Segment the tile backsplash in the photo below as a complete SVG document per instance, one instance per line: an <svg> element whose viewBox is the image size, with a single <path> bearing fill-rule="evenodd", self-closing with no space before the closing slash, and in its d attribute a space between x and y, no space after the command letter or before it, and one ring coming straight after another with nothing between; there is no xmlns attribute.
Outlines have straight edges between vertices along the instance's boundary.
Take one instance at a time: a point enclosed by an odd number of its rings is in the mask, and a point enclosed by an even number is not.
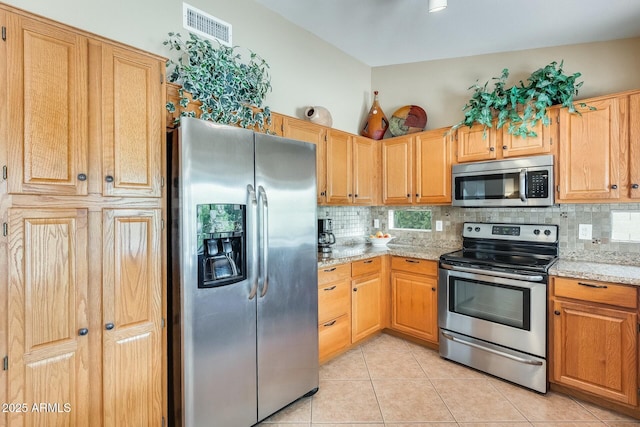
<svg viewBox="0 0 640 427"><path fill-rule="evenodd" d="M640 257L640 241L619 241L612 238L612 212L628 212L630 218L636 218L640 211L640 203L627 203L623 204L568 204L542 208L463 208L447 206L401 207L393 209L427 209L432 211L433 231L412 231L394 230L390 233L397 237L391 243L422 246L460 247L463 222L542 223L559 225L559 239L560 255L565 258L595 261L615 260L624 263L637 264ZM362 242L365 236L377 230L373 228L373 220L378 219L380 223L379 230L388 231L388 212L393 207L346 207L318 206L318 218L332 218L337 242L345 244ZM579 224L592 224L592 238L588 240L579 239L578 232ZM443 231L435 231L435 220L443 221ZM616 223L616 229L620 229L620 224ZM621 233L615 232L614 237Z"/></svg>

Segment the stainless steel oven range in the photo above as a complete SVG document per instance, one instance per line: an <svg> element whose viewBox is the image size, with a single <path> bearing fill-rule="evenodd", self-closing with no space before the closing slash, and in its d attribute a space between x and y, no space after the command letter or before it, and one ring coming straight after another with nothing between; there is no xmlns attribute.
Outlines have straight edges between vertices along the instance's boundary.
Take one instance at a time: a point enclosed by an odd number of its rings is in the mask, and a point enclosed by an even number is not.
<svg viewBox="0 0 640 427"><path fill-rule="evenodd" d="M548 270L558 258L558 225L465 223L463 231L463 250L442 255L440 259L438 304L438 321L440 329L440 356L455 361L537 391L543 393L547 392L547 286Z"/></svg>

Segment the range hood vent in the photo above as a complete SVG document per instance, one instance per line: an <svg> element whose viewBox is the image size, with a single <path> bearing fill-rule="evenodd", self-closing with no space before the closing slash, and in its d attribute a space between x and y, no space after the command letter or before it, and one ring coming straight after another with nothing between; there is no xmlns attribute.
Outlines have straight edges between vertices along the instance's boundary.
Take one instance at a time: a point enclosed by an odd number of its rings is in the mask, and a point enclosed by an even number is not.
<svg viewBox="0 0 640 427"><path fill-rule="evenodd" d="M206 13L186 3L183 3L183 27L193 33L206 38L217 41L226 46L232 46L232 25Z"/></svg>

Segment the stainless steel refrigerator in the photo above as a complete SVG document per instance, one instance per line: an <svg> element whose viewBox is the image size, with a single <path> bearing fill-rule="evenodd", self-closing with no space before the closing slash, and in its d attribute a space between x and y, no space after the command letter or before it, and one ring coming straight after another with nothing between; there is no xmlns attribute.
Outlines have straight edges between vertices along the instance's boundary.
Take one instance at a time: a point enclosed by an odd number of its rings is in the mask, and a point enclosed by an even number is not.
<svg viewBox="0 0 640 427"><path fill-rule="evenodd" d="M169 390L173 395L170 406L176 424L188 427L213 426L252 426L302 396L313 394L318 388L316 165L315 145L190 118L182 118L178 140L171 152L170 207L171 216L170 259L170 313L173 321L169 333Z"/></svg>

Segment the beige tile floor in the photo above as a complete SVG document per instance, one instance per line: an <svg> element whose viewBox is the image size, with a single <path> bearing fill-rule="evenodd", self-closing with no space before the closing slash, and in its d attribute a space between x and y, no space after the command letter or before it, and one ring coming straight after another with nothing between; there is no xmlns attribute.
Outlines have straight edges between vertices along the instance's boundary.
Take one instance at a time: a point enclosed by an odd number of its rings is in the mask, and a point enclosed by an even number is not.
<svg viewBox="0 0 640 427"><path fill-rule="evenodd" d="M261 423L261 427L448 427L463 426L467 427L520 426L588 427L605 426L618 427L640 425L639 421L554 392L541 395L440 358L437 352L387 334L382 334L323 365L320 369L320 387L317 395L299 400Z"/></svg>

